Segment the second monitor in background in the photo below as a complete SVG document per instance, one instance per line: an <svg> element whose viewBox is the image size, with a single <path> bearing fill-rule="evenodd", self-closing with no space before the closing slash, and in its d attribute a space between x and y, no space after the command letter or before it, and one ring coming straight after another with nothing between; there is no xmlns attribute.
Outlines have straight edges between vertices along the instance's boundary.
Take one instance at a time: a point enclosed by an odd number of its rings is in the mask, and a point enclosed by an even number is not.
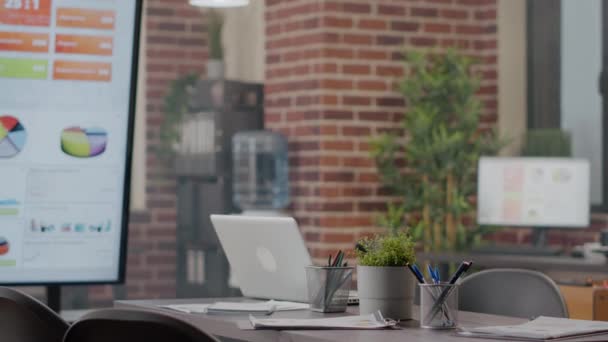
<svg viewBox="0 0 608 342"><path fill-rule="evenodd" d="M568 158L506 158L484 157L479 160L478 183L478 224L502 227L534 227L534 244L540 252L545 245L546 241L545 231L549 229L585 228L589 226L590 216L590 166L587 160Z"/></svg>

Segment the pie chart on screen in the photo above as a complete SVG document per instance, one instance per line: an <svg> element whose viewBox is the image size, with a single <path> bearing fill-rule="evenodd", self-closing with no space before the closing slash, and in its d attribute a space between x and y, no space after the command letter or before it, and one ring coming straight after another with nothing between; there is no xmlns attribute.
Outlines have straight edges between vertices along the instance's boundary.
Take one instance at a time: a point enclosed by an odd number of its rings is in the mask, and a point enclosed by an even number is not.
<svg viewBox="0 0 608 342"><path fill-rule="evenodd" d="M70 127L63 130L61 136L61 145L62 151L68 155L79 158L88 158L98 156L105 152L108 140L106 130L99 128L92 128Z"/></svg>
<svg viewBox="0 0 608 342"><path fill-rule="evenodd" d="M0 237L0 256L7 255L10 250L10 245L7 239L3 237Z"/></svg>
<svg viewBox="0 0 608 342"><path fill-rule="evenodd" d="M0 116L0 158L11 158L17 155L24 148L27 138L27 132L20 122L15 117L9 116Z"/></svg>

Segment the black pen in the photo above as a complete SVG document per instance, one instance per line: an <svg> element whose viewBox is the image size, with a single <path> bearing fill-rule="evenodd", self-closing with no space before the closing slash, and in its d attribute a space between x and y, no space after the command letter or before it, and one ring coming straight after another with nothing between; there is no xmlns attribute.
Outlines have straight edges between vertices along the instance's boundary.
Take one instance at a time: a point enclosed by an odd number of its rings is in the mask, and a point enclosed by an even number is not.
<svg viewBox="0 0 608 342"><path fill-rule="evenodd" d="M407 265L408 268L412 273L421 285L425 283L424 279L419 276L419 275L409 263Z"/></svg>
<svg viewBox="0 0 608 342"><path fill-rule="evenodd" d="M341 251L338 251L338 252L335 257L331 265L329 266L333 267L336 267Z"/></svg>
<svg viewBox="0 0 608 342"><path fill-rule="evenodd" d="M340 259L337 265L337 267L340 267L342 265L345 255L345 254L343 251L340 257Z"/></svg>
<svg viewBox="0 0 608 342"><path fill-rule="evenodd" d="M344 253L340 250L337 256L336 255L336 260L333 262L335 263L334 267L340 267L344 256Z"/></svg>
<svg viewBox="0 0 608 342"><path fill-rule="evenodd" d="M431 310L427 316L426 322L432 320L440 310L444 304L447 298L451 293L454 287L446 287L442 292L438 298L435 302ZM449 284L454 285L457 281L463 274L469 270L473 263L472 261L463 261L459 267L450 280Z"/></svg>
<svg viewBox="0 0 608 342"><path fill-rule="evenodd" d="M463 261L457 270L452 277L449 282L449 284L455 284L460 277L466 272L467 272L473 263L472 261Z"/></svg>

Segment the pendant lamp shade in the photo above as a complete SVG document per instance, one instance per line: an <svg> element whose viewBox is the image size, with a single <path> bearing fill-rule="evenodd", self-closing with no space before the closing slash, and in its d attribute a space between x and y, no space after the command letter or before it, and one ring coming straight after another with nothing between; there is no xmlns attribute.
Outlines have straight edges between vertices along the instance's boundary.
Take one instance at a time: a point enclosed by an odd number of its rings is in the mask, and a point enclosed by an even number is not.
<svg viewBox="0 0 608 342"><path fill-rule="evenodd" d="M189 3L193 6L201 7L220 8L238 7L243 6L247 6L250 1L248 0L190 0Z"/></svg>

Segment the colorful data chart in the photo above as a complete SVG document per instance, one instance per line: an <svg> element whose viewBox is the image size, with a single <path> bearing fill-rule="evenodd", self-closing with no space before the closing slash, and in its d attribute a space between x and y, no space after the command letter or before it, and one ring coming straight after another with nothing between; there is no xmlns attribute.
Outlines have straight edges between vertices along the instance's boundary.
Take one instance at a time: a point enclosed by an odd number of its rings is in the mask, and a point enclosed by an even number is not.
<svg viewBox="0 0 608 342"><path fill-rule="evenodd" d="M82 35L60 34L56 34L55 49L56 53L73 54L79 54L103 56L112 56L114 46L113 41L113 37L109 36L96 36Z"/></svg>
<svg viewBox="0 0 608 342"><path fill-rule="evenodd" d="M52 0L4 0L0 2L0 24L11 25L36 26L48 27L51 23L51 14Z"/></svg>
<svg viewBox="0 0 608 342"><path fill-rule="evenodd" d="M22 151L25 145L27 138L27 133L25 129L17 119L11 116L0 116L0 158L12 158Z"/></svg>
<svg viewBox="0 0 608 342"><path fill-rule="evenodd" d="M82 62L58 60L54 62L53 69L53 80L60 80L83 81L98 82L110 82L112 78L112 63L96 62ZM0 67L0 77L2 76Z"/></svg>
<svg viewBox="0 0 608 342"><path fill-rule="evenodd" d="M112 30L115 28L116 15L115 11L77 8L57 8L57 27L80 28L89 29Z"/></svg>
<svg viewBox="0 0 608 342"><path fill-rule="evenodd" d="M30 79L33 80L43 80L47 79L48 73L48 61L44 60L20 58L0 58L0 78Z"/></svg>
<svg viewBox="0 0 608 342"><path fill-rule="evenodd" d="M63 152L71 156L79 158L88 158L98 156L105 152L108 140L106 131L99 128L91 128L89 129L77 127L71 127L63 130L61 136L61 148Z"/></svg>
<svg viewBox="0 0 608 342"><path fill-rule="evenodd" d="M19 215L19 209L20 203L15 199L6 199L0 198L0 217L7 216L15 216Z"/></svg>
<svg viewBox="0 0 608 342"><path fill-rule="evenodd" d="M0 237L0 256L3 256L8 254L10 250L10 245L7 239L3 237Z"/></svg>
<svg viewBox="0 0 608 342"><path fill-rule="evenodd" d="M33 233L52 233L56 231L57 230L54 224L51 224L45 221L39 220L41 221L39 221L32 219L30 222L30 231Z"/></svg>
<svg viewBox="0 0 608 342"><path fill-rule="evenodd" d="M16 32L4 31L0 31L0 51L8 51L32 53L47 53L49 50L49 34L45 33Z"/></svg>

